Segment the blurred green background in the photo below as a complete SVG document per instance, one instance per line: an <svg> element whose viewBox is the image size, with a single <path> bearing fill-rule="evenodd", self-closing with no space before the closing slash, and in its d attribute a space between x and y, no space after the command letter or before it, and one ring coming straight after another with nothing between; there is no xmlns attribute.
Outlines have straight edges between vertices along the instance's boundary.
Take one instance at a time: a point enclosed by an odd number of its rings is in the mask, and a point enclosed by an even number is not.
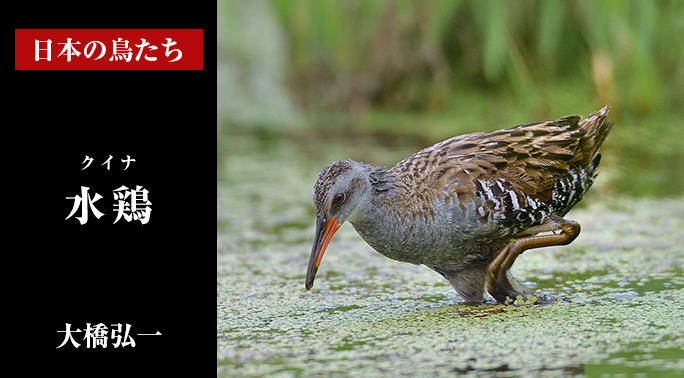
<svg viewBox="0 0 684 378"><path fill-rule="evenodd" d="M461 133L496 129L573 114L586 115L608 103L612 108L609 119L617 124L605 144L601 171L606 172L599 190L607 195L678 196L684 192L684 2L647 0L503 1L452 0L414 1L374 0L267 0L245 1L218 1L217 121L219 182L225 173L225 157L242 150L230 140L277 140L316 155L316 146L328 149L330 143L339 144L348 157L379 165L391 165L405 156L431 144ZM376 146L395 148L405 154L377 162L366 150ZM321 161L319 169L330 161Z"/></svg>

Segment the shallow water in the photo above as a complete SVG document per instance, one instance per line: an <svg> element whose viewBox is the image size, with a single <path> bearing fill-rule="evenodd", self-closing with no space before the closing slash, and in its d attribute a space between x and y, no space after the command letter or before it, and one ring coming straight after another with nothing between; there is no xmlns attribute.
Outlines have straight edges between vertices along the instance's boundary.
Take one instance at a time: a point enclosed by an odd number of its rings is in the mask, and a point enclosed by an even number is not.
<svg viewBox="0 0 684 378"><path fill-rule="evenodd" d="M549 305L504 306L492 303L474 307L464 306L445 280L428 268L392 261L374 252L348 224L342 227L329 246L311 292L304 289L305 270L311 247L314 224L310 190L322 166L332 161L349 157L375 164L391 164L418 150L411 146L380 147L362 138L352 144L320 140L312 141L236 134L226 139L217 162L217 376L457 376L608 376L684 376L684 199L634 199L612 191L610 164L581 206L567 215L582 224L582 234L571 245L529 251L519 258L511 271L538 292L557 298Z"/></svg>

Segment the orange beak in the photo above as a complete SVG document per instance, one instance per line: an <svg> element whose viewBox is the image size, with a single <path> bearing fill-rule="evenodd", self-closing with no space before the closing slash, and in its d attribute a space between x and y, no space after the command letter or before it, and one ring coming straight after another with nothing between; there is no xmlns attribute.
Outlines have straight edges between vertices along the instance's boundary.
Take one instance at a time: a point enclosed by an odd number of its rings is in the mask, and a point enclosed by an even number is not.
<svg viewBox="0 0 684 378"><path fill-rule="evenodd" d="M311 289L319 266L325 251L334 234L342 226L338 224L338 217L332 218L330 220L324 221L322 215L317 215L315 237L308 265L305 286L307 290Z"/></svg>

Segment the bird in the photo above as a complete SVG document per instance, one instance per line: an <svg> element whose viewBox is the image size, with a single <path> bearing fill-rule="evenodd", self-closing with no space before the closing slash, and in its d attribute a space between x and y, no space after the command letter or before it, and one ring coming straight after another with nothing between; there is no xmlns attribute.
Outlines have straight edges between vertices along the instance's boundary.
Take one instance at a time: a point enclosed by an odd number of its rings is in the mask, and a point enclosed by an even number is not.
<svg viewBox="0 0 684 378"><path fill-rule="evenodd" d="M521 295L525 299L533 292L508 272L519 255L528 249L571 244L580 234L581 224L564 217L583 197L595 180L601 156L599 149L613 126L606 120L610 107L606 106L582 120L580 115L571 115L547 122L532 123L494 131L465 134L442 141L411 155L388 169L348 159L331 163L321 171L314 185L312 196L316 219L315 235L307 269L305 288L311 290L325 251L337 230L347 221L374 250L391 259L428 267L443 276L466 303L484 303L486 290L498 303L511 303Z"/></svg>

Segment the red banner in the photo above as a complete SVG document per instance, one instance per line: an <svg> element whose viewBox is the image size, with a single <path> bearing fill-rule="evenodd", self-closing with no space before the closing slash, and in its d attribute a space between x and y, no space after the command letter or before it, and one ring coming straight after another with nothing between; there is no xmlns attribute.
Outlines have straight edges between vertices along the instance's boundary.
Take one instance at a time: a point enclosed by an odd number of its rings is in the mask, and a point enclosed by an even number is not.
<svg viewBox="0 0 684 378"><path fill-rule="evenodd" d="M15 70L203 70L203 29L15 29Z"/></svg>

